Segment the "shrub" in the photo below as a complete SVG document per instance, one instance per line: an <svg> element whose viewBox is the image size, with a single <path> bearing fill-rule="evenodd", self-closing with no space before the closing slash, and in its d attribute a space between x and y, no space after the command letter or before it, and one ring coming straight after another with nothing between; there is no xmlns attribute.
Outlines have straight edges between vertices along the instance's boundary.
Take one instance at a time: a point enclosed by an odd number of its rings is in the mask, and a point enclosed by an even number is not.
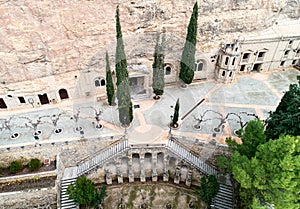
<svg viewBox="0 0 300 209"><path fill-rule="evenodd" d="M42 165L42 164L40 160L35 158L36 159L31 159L29 163L29 170L31 171L35 171L39 169Z"/></svg>
<svg viewBox="0 0 300 209"><path fill-rule="evenodd" d="M10 165L10 169L9 167L10 171L10 173L14 174L22 170L23 167L21 163L17 161L13 161Z"/></svg>

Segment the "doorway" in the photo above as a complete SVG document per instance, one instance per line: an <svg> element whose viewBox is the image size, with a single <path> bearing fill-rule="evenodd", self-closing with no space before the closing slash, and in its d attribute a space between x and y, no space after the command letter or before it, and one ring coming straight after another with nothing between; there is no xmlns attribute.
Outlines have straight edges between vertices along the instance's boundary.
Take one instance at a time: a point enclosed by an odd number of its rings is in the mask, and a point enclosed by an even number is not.
<svg viewBox="0 0 300 209"><path fill-rule="evenodd" d="M44 94L39 94L38 96L41 104L44 105L45 104L49 104L49 100L47 94L46 93Z"/></svg>
<svg viewBox="0 0 300 209"><path fill-rule="evenodd" d="M261 69L261 64L254 64L253 67L253 71L258 71L258 73Z"/></svg>
<svg viewBox="0 0 300 209"><path fill-rule="evenodd" d="M66 99L68 99L69 98L68 93L66 89L60 89L59 91L59 95L61 100Z"/></svg>
<svg viewBox="0 0 300 209"><path fill-rule="evenodd" d="M7 106L5 102L1 97L0 99L0 109L7 109Z"/></svg>

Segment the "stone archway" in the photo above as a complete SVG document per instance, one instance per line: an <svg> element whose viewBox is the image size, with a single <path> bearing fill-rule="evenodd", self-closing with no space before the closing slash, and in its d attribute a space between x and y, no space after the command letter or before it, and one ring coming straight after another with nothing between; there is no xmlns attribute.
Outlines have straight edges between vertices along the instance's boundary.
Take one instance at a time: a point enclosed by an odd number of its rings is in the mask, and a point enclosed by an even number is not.
<svg viewBox="0 0 300 209"><path fill-rule="evenodd" d="M49 104L49 100L47 94L46 93L44 94L39 94L38 96L41 104L44 105L45 104Z"/></svg>

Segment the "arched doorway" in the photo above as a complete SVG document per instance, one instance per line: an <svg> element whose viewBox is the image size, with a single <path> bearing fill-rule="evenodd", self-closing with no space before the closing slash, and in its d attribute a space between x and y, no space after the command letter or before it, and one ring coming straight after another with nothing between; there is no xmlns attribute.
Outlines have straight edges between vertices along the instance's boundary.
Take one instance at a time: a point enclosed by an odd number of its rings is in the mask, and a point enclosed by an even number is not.
<svg viewBox="0 0 300 209"><path fill-rule="evenodd" d="M40 101L42 105L47 104L49 104L49 100L47 94L46 93L41 95L40 93L38 96Z"/></svg>
<svg viewBox="0 0 300 209"><path fill-rule="evenodd" d="M59 95L61 100L66 99L68 99L69 98L68 93L66 89L60 89L59 91Z"/></svg>

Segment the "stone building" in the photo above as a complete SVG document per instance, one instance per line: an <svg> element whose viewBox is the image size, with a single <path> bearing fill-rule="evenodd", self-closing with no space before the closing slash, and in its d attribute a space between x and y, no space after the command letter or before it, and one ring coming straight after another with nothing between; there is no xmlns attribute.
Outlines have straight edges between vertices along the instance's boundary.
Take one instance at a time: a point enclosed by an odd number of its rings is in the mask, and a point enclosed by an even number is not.
<svg viewBox="0 0 300 209"><path fill-rule="evenodd" d="M104 56L105 50L109 52L111 65L114 66L115 41L114 22L114 15L116 2L110 2L100 8L96 1L87 1L84 5L71 4L67 1L59 3L33 2L27 4L21 1L9 2L1 4L1 14L4 18L0 24L4 29L1 33L2 41L1 45L0 80L0 109L5 110L20 108L30 108L52 103L60 102L67 99L74 99L95 96L95 101L105 99L105 65ZM235 1L231 3L216 0L209 4L204 1L199 1L199 35L197 45L194 82L209 79L215 79L219 82L233 82L235 77L239 74L264 71L295 65L299 62L300 50L299 18L299 1L259 1ZM133 98L141 98L152 95L152 68L155 34L164 26L167 31L167 46L165 62L165 83L173 83L178 82L179 64L188 21L193 2L163 2L121 1L120 6L121 20L130 78L131 91ZM106 11L109 15L104 15L99 11ZM218 15L221 8L223 15ZM77 9L82 13L78 16Z"/></svg>

